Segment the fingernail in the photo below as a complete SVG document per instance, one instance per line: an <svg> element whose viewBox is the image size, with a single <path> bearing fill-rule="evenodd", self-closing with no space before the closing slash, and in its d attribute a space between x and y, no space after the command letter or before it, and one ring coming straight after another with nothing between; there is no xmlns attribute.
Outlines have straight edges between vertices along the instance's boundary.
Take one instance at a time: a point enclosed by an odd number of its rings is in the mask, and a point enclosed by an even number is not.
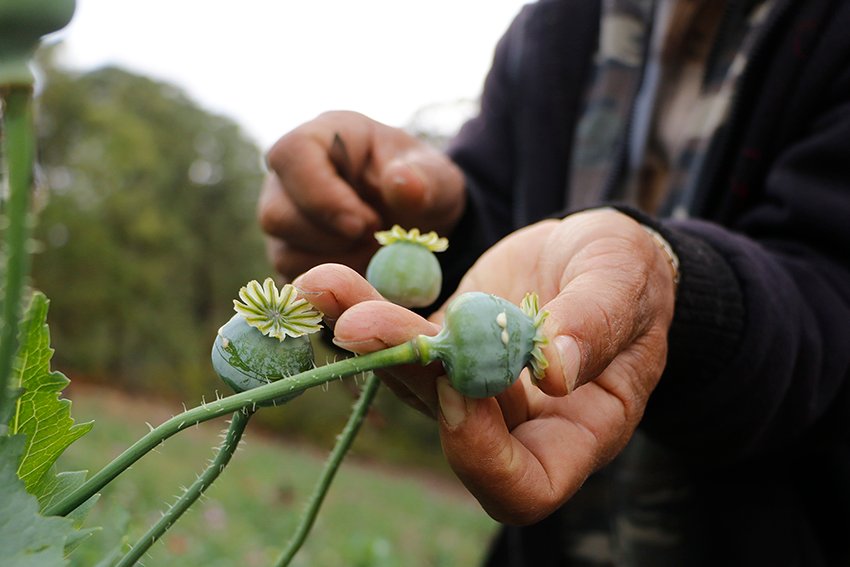
<svg viewBox="0 0 850 567"><path fill-rule="evenodd" d="M581 361L581 353L576 341L572 336L566 335L559 335L554 338L554 344L561 367L565 383L567 393L571 393L575 388L578 377Z"/></svg>
<svg viewBox="0 0 850 567"><path fill-rule="evenodd" d="M298 279L297 277L292 283L293 287L295 287L298 296L310 296L317 297L322 295L327 292L323 290L317 290L313 291L305 289L299 285L300 279L300 275Z"/></svg>
<svg viewBox="0 0 850 567"><path fill-rule="evenodd" d="M450 429L459 426L466 419L467 411L466 401L464 397L452 387L445 376L441 376L437 380L436 384L439 401L440 411L444 420Z"/></svg>
<svg viewBox="0 0 850 567"><path fill-rule="evenodd" d="M392 200L395 205L401 207L422 207L428 205L431 194L427 189L426 177L413 162L399 160L393 164L394 172L389 179L393 191L387 197Z"/></svg>
<svg viewBox="0 0 850 567"><path fill-rule="evenodd" d="M380 350L388 347L389 346L379 340L374 338L370 338L359 340L344 340L334 337L331 342L340 348L354 352L367 352L373 350Z"/></svg>
<svg viewBox="0 0 850 567"><path fill-rule="evenodd" d="M344 235L350 238L359 238L365 229L366 223L364 219L357 215L350 213L341 213L335 217L334 222L337 229Z"/></svg>

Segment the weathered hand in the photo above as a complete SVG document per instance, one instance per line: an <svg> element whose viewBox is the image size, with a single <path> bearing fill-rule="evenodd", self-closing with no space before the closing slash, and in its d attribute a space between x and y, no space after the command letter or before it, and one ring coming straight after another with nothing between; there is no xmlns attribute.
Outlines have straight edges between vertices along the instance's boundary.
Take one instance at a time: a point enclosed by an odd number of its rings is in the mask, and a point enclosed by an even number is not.
<svg viewBox="0 0 850 567"><path fill-rule="evenodd" d="M389 384L404 400L438 418L444 453L455 472L493 518L509 523L530 523L543 518L567 500L590 474L609 461L624 447L640 420L649 397L662 372L666 358L668 328L672 318L675 290L668 259L642 227L629 217L607 209L573 215L562 221L545 221L512 234L494 246L470 269L457 291L481 290L519 302L527 291L536 291L549 315L543 327L551 342L544 351L551 365L538 389L526 375L498 398L466 399L451 388L438 367L392 369L387 378ZM442 309L429 321L383 300L362 278L340 266L327 265L311 270L295 282L335 322L335 340L343 347L361 353L400 343L418 334L436 334Z"/></svg>
<svg viewBox="0 0 850 567"><path fill-rule="evenodd" d="M267 158L270 171L265 180L259 201L258 214L261 226L267 234L268 253L278 272L289 279L320 263L341 262L362 273L377 247L373 231L396 224L448 234L461 215L465 198L463 174L446 156L400 129L392 128L353 112L328 112L297 128L280 139L269 152Z"/></svg>

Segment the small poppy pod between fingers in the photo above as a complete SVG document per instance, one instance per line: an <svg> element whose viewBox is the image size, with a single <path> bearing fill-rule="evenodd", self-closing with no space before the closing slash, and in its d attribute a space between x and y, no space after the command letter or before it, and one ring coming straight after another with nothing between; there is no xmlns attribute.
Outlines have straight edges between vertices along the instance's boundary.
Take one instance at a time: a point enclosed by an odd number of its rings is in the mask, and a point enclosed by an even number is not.
<svg viewBox="0 0 850 567"><path fill-rule="evenodd" d="M440 293L442 282L442 271L434 252L444 251L448 246L447 239L438 237L434 231L422 235L417 228L407 231L396 225L389 231L376 232L375 237L383 245L371 259L366 272L366 279L387 299L397 304L408 308L429 306L436 300Z"/></svg>

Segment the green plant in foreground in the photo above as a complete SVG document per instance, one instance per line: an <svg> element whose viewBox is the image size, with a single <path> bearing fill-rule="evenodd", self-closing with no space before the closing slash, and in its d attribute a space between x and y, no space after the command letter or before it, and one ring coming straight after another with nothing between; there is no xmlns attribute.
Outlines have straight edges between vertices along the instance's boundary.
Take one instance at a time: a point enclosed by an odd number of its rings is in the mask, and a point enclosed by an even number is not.
<svg viewBox="0 0 850 567"><path fill-rule="evenodd" d="M30 204L35 149L32 106L33 76L29 68L29 59L42 36L66 25L74 11L74 0L0 0L0 139L3 170L0 174L8 189L3 195L3 260L0 330L0 543L4 565L63 565L66 553L89 533L79 527L92 499L85 499L67 518L52 518L41 512L43 508L79 486L86 475L82 472L57 473L53 467L55 461L68 445L84 434L90 426L74 426L69 413L69 403L57 397L67 383L67 378L50 370L49 337L45 323L47 300L43 295L34 294L22 322L22 308L29 265L27 246L30 230Z"/></svg>
<svg viewBox="0 0 850 567"><path fill-rule="evenodd" d="M71 20L75 7L75 0L0 0L0 114L3 118L0 139L3 143L0 155L5 157L9 192L3 207L3 212L7 225L4 236L5 267L2 292L2 317L0 331L0 425L7 422L11 397L8 387L15 348L25 280L29 269L29 261L26 244L29 234L29 203L33 176L34 142L32 98L34 78L29 66L29 60L36 49L42 36L62 28Z"/></svg>

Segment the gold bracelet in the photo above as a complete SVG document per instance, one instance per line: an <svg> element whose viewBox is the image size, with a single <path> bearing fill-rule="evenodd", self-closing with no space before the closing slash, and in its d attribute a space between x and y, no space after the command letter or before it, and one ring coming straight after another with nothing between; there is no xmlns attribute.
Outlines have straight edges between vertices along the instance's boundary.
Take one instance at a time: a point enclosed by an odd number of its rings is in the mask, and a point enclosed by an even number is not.
<svg viewBox="0 0 850 567"><path fill-rule="evenodd" d="M641 225L644 230L650 235L658 247L662 250L666 257L671 268L674 286L678 286L680 280L679 259L669 242L657 231L650 227L645 225Z"/></svg>

